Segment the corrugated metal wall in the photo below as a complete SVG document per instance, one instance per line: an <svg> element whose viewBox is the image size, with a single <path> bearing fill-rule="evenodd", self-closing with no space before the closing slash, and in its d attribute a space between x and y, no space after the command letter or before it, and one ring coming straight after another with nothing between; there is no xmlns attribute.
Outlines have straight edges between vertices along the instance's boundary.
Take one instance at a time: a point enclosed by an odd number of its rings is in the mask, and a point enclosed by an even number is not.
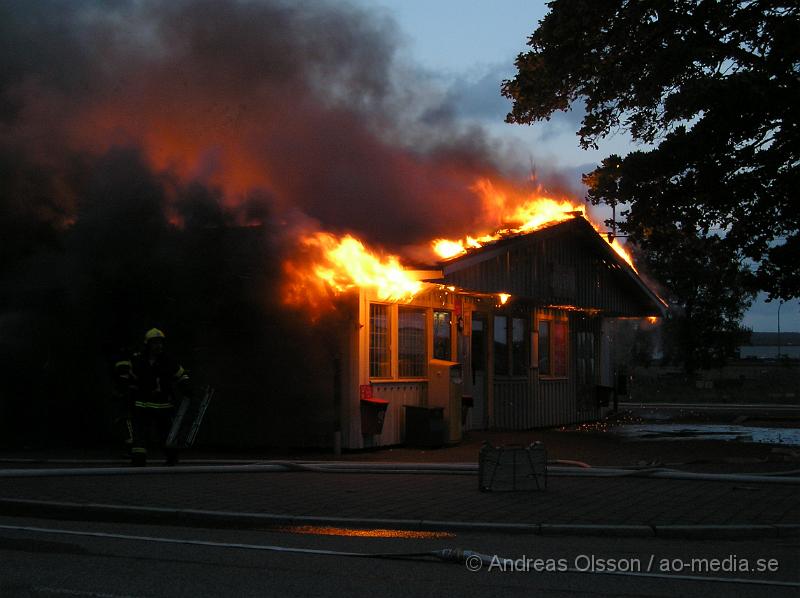
<svg viewBox="0 0 800 598"><path fill-rule="evenodd" d="M531 395L531 386L528 380L499 380L494 383L493 422L493 427L507 429L528 429L535 426L535 421L533 403Z"/></svg>
<svg viewBox="0 0 800 598"><path fill-rule="evenodd" d="M610 315L643 315L653 310L644 303L642 294L615 259L607 257L594 246L596 240L578 227L590 226L581 220L555 227L500 244L496 248L486 247L480 254L444 265L446 283L481 292L498 293L503 292L532 299L540 305L569 305L586 309L599 309Z"/></svg>
<svg viewBox="0 0 800 598"><path fill-rule="evenodd" d="M537 395L535 402L535 427L547 427L567 424L576 421L576 400L575 381L572 375L566 379L558 380L538 380Z"/></svg>
<svg viewBox="0 0 800 598"><path fill-rule="evenodd" d="M552 317L567 317L569 325L568 366L567 377L559 379L540 377L537 369L533 367L529 380L514 378L494 378L491 428L519 430L563 425L598 419L602 414L596 404L595 385L600 383L602 367L600 349L602 326L602 318L575 312L568 313L556 310L532 310L532 312ZM577 367L578 350L576 340L578 333L590 333L594 335L596 363L593 376L586 387L578 384Z"/></svg>
<svg viewBox="0 0 800 598"><path fill-rule="evenodd" d="M553 426L597 419L602 415L596 400L596 386L604 378L602 318L589 314L598 313L608 316L634 316L652 313L651 299L639 288L625 265L621 265L585 220L577 219L541 231L499 243L445 265L443 269L446 282L465 289L488 293L510 293L517 309L527 306L528 312L559 317L569 316L568 374L565 379L540 378L537 368L531 368L530 380L496 378L490 383L492 427L511 429ZM577 363L579 348L583 353L582 372L592 362L592 374L579 381ZM569 306L587 311L546 310L547 306ZM489 309L487 313L506 313L511 306L504 309ZM582 335L580 348L577 342L578 334Z"/></svg>

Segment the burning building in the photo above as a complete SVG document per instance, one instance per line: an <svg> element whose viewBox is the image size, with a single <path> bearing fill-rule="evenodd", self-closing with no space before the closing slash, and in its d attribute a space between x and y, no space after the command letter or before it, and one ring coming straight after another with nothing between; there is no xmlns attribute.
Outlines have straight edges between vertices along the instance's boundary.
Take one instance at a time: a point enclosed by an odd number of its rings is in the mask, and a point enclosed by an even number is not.
<svg viewBox="0 0 800 598"><path fill-rule="evenodd" d="M398 60L399 35L392 23L371 12L331 1L299 6L279 0L209 2L40 3L15 0L0 5L6 67L0 74L0 220L0 360L8 370L0 378L0 443L87 443L101 435L109 388L107 366L118 346L135 346L148 327L162 327L196 379L219 389L198 442L217 445L322 444L337 429L346 448L404 442L407 411L443 407L455 438L462 395L472 398L467 427L529 427L589 419L600 413L590 389L608 378L602 337L604 317L658 315L661 305L621 254L576 213L568 178L542 168L540 183L564 194L531 202L527 165L517 161L518 148L499 143L479 127L459 124L445 94ZM362 405L387 407L380 435L363 426ZM365 248L379 245L403 259Z"/></svg>
<svg viewBox="0 0 800 598"><path fill-rule="evenodd" d="M428 270L403 269L397 258L379 259L354 238L318 234L306 240L325 256L300 272L291 264L287 300L294 304L309 302L318 310L315 297L335 297L339 340L334 358L337 364L330 397L343 447L352 448L398 444L407 441L435 444L460 441L463 429L526 429L594 420L606 413L613 376L608 325L613 318L650 318L662 316L667 306L641 279L622 249L611 245L580 212L571 209L552 221L547 218L460 243L435 241L436 250L450 256Z"/></svg>

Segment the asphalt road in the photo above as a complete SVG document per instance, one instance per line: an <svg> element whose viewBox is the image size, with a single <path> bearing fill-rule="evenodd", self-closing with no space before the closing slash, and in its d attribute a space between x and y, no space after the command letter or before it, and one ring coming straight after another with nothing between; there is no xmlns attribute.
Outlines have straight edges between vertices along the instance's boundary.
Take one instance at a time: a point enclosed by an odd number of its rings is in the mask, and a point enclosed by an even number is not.
<svg viewBox="0 0 800 598"><path fill-rule="evenodd" d="M74 596L100 597L249 596L452 596L730 596L797 596L800 591L800 538L747 541L685 541L648 538L591 538L477 534L460 534L443 537L372 537L325 535L333 530L232 530L79 522L1 517L0 522L0 597L51 597ZM270 546L292 549L376 553L419 553L457 547L516 560L509 563L487 561L474 573L465 564L447 563L428 558L366 558L329 554L313 554L263 549ZM738 571L701 572L690 569L715 566L710 559L718 559L720 569L735 564ZM613 567L631 570L648 575L613 574L596 570ZM742 570L746 566L778 569L761 573ZM537 567L567 568L559 572L537 572ZM662 572L665 566L683 571Z"/></svg>

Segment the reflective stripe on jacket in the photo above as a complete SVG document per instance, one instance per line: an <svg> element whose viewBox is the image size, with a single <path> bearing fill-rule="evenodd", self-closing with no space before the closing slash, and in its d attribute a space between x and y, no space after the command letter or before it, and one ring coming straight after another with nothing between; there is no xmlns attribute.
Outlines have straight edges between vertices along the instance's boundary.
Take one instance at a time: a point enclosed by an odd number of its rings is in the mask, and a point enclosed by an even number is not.
<svg viewBox="0 0 800 598"><path fill-rule="evenodd" d="M173 359L166 355L159 355L151 362L145 355L135 355L131 362L130 386L134 396L134 406L139 408L156 409L167 409L173 407L177 397L177 386L182 386L185 393L188 387L189 379L188 372Z"/></svg>

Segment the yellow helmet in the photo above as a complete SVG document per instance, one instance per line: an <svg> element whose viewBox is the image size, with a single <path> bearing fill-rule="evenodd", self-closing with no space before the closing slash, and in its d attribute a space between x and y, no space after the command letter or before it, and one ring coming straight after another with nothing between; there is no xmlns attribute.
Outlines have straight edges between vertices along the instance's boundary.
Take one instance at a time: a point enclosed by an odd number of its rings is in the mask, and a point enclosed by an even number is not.
<svg viewBox="0 0 800 598"><path fill-rule="evenodd" d="M165 339L165 335L162 331L156 328L153 328L146 332L144 339L145 345L149 342L154 339Z"/></svg>

